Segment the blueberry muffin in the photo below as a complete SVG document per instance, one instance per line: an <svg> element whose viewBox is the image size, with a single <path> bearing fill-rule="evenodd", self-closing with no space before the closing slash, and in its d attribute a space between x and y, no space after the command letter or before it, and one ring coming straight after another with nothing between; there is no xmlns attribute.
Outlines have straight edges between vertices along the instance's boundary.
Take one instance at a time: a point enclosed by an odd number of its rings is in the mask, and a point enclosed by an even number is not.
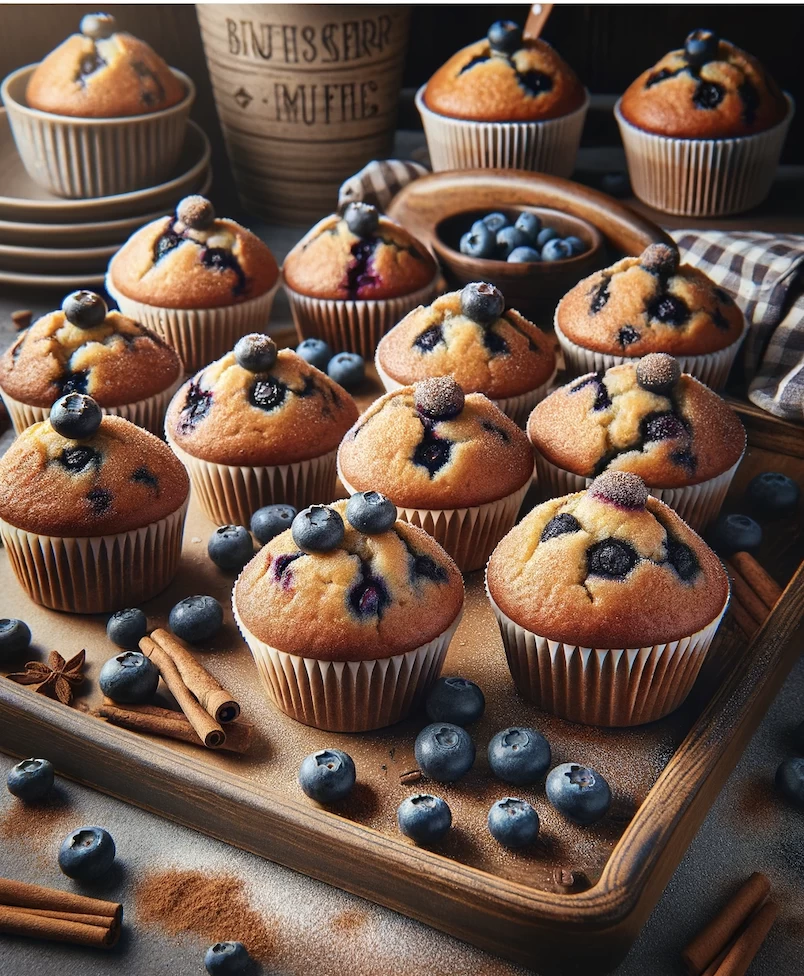
<svg viewBox="0 0 804 976"><path fill-rule="evenodd" d="M165 426L168 442L189 470L200 503L214 523L249 525L252 513L265 505L284 503L300 509L314 502L329 502L335 495L335 466L337 445L359 415L356 405L345 389L290 350L278 351L270 337L256 334L243 337L232 351L196 374L179 389L169 407Z"/></svg>
<svg viewBox="0 0 804 976"><path fill-rule="evenodd" d="M447 554L425 531L396 519L395 506L378 492L370 491L326 507L318 505L299 513L291 528L268 542L245 568L233 588L234 616L253 654L267 692L276 705L301 722L321 728L352 732L392 725L415 708L439 673L450 641L460 619L464 596L460 572Z"/></svg>
<svg viewBox="0 0 804 976"><path fill-rule="evenodd" d="M375 361L378 373L387 391L430 377L452 375L467 393L482 393L519 425L523 425L531 409L543 396L556 371L555 341L513 309L505 309L503 296L495 287L486 283L473 283L458 291L442 295L430 304L413 310L380 341Z"/></svg>
<svg viewBox="0 0 804 976"><path fill-rule="evenodd" d="M103 415L96 402L84 394L70 393L54 403L48 420L34 424L21 433L0 460L0 533L19 581L33 600L51 608L82 613L98 613L137 605L165 588L177 571L190 482L183 467L163 441L121 417Z"/></svg>
<svg viewBox="0 0 804 976"><path fill-rule="evenodd" d="M181 364L176 352L158 336L138 323L116 311L109 312L102 298L91 291L79 291L67 296L60 309L42 317L19 335L0 360L0 391L12 417L17 434L33 423L47 419L52 405L62 395L73 392L90 394L104 412L122 416L155 433L161 433L166 407L181 377Z"/></svg>
<svg viewBox="0 0 804 976"><path fill-rule="evenodd" d="M231 219L217 217L211 203L199 195L183 198L172 215L153 221L136 232L112 259L107 276L107 288L124 312L157 331L177 350L187 371L195 371L232 348L237 339L256 328L265 329L279 278L278 266L270 250L257 236Z"/></svg>
<svg viewBox="0 0 804 976"><path fill-rule="evenodd" d="M338 454L338 470L345 488L353 493L373 486L397 504L400 517L426 529L444 546L464 573L482 567L493 547L514 522L532 476L533 458L525 433L482 394L468 394L450 377L431 378L382 396L369 407L343 439Z"/></svg>
<svg viewBox="0 0 804 976"><path fill-rule="evenodd" d="M535 508L498 544L487 565L487 589L500 627L511 672L519 691L544 709L571 720L606 726L635 725L659 719L679 706L690 691L727 604L730 584L717 556L671 509L650 495L640 476L622 471L608 471L598 476L586 491L553 499Z"/></svg>
<svg viewBox="0 0 804 976"><path fill-rule="evenodd" d="M556 334L563 349L568 369L575 375L612 366L656 352L668 353L679 359L682 369L716 389L724 384L745 330L745 317L730 295L694 266L681 263L675 246L660 243L651 245L638 257L627 257L581 281L562 298L555 312Z"/></svg>

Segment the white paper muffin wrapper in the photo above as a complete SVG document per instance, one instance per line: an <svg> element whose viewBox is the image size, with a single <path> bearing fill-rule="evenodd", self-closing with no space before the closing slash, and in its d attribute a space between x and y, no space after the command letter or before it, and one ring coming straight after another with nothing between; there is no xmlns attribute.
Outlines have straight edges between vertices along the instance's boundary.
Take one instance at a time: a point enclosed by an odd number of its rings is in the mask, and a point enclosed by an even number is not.
<svg viewBox="0 0 804 976"><path fill-rule="evenodd" d="M794 111L793 101L787 94L788 110L785 118L771 129L752 135L728 139L688 139L667 137L648 132L629 123L622 115L619 100L614 109L625 151L630 179L635 195L648 205L666 213L695 217L719 216L743 212L761 203L769 193Z"/></svg>
<svg viewBox="0 0 804 976"><path fill-rule="evenodd" d="M34 602L55 610L79 613L102 613L138 605L164 590L174 577L180 561L185 517L188 505L187 501L175 512L145 527L117 534L82 538L63 538L46 536L25 531L0 520L0 533L17 579Z"/></svg>
<svg viewBox="0 0 804 976"><path fill-rule="evenodd" d="M447 630L426 644L405 653L379 659L339 662L308 658L286 653L258 639L243 625L232 596L234 618L254 658L259 674L269 698L279 709L303 724L330 731L359 732L386 727L400 721L416 709L441 671L449 645L461 619L462 610Z"/></svg>
<svg viewBox="0 0 804 976"><path fill-rule="evenodd" d="M481 122L451 118L432 111L424 104L425 85L417 91L415 102L422 119L433 172L458 169L495 168L533 170L568 178L573 170L589 103L588 92L582 106L573 112L555 119L527 122Z"/></svg>
<svg viewBox="0 0 804 976"><path fill-rule="evenodd" d="M195 495L208 518L217 525L235 524L249 526L252 514L262 506L282 503L291 505L300 510L316 503L329 504L336 496L336 450L308 460L289 464L259 467L224 465L196 458L180 448L167 434L167 443L188 471Z"/></svg>
<svg viewBox="0 0 804 976"><path fill-rule="evenodd" d="M590 725L616 727L640 725L657 720L677 709L691 691L728 604L728 600L716 618L700 631L676 641L635 649L606 649L582 647L541 637L516 624L495 603L486 586L486 590L499 625L511 675L519 692L544 710L565 719Z"/></svg>
<svg viewBox="0 0 804 976"><path fill-rule="evenodd" d="M409 312L421 305L429 303L436 296L440 275L425 287L407 295L380 300L330 300L310 297L301 294L284 284L299 339L320 338L327 342L335 353L344 351L357 352L366 360L372 357L381 338Z"/></svg>

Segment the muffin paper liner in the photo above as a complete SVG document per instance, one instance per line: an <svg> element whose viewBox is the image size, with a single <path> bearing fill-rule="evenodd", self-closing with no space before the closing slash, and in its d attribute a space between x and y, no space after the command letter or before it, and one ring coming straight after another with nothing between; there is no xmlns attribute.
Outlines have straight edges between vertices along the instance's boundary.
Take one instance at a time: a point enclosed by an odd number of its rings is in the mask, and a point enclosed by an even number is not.
<svg viewBox="0 0 804 976"><path fill-rule="evenodd" d="M244 626L235 605L233 592L233 611L235 620L253 656L268 697L279 709L303 724L330 731L343 732L359 732L386 727L400 721L416 709L441 671L449 645L461 619L462 610L448 629L428 643L406 653L378 659L341 662L302 657L286 653L258 639Z"/></svg>
<svg viewBox="0 0 804 976"><path fill-rule="evenodd" d="M188 505L186 500L175 512L147 526L118 534L81 538L63 538L39 535L0 521L0 533L17 579L33 601L51 609L76 613L102 613L138 605L164 590L174 577L180 561L185 517Z"/></svg>
<svg viewBox="0 0 804 976"><path fill-rule="evenodd" d="M614 109L625 150L630 180L636 196L649 205L665 213L695 217L719 216L743 212L761 203L769 193L794 110L793 100L786 94L788 112L782 121L766 131L743 137L716 139L694 139L672 138L645 131L628 122L622 115L619 100Z"/></svg>
<svg viewBox="0 0 804 976"><path fill-rule="evenodd" d="M432 282L424 288L410 294L382 300L330 300L305 296L284 285L300 341L307 338L321 338L329 344L334 353L346 351L359 353L365 360L372 357L381 338L409 312L420 305L429 303L436 296L440 275L436 275Z"/></svg>
<svg viewBox="0 0 804 976"><path fill-rule="evenodd" d="M188 471L195 495L208 518L217 525L236 524L249 526L252 514L259 508L271 504L289 504L300 510L314 503L329 504L336 496L336 450L308 460L289 464L259 467L224 465L200 459L187 453L166 434L167 443Z"/></svg>
<svg viewBox="0 0 804 976"><path fill-rule="evenodd" d="M545 638L529 631L515 623L500 609L491 596L486 582L486 591L499 625L511 675L519 692L544 710L565 719L590 725L616 727L640 725L660 719L679 707L690 693L728 604L728 597L719 615L704 628L687 637L663 644L633 649L607 649L582 647Z"/></svg>
<svg viewBox="0 0 804 976"><path fill-rule="evenodd" d="M106 275L106 289L119 306L121 312L160 335L179 355L186 373L192 374L231 351L238 339L249 333L266 331L279 281L266 293L239 304L215 308L182 309L164 308L141 303L126 297L114 287L110 274Z"/></svg>
<svg viewBox="0 0 804 976"><path fill-rule="evenodd" d="M572 173L589 104L588 92L582 106L573 112L555 119L527 122L485 122L456 119L431 111L424 102L425 85L417 91L415 102L423 122L433 172L458 169L493 168L532 170L568 178Z"/></svg>

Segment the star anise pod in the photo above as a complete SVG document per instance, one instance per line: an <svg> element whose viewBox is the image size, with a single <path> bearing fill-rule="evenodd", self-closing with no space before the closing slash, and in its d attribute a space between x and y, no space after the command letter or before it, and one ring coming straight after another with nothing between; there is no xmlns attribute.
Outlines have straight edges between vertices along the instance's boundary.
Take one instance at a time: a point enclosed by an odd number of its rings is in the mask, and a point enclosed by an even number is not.
<svg viewBox="0 0 804 976"><path fill-rule="evenodd" d="M26 663L24 671L7 675L8 679L23 685L36 685L35 692L56 698L63 704L70 705L73 698L73 687L82 683L84 679L82 671L85 661L85 649L81 651L67 662L56 650L50 652L48 664L36 661Z"/></svg>

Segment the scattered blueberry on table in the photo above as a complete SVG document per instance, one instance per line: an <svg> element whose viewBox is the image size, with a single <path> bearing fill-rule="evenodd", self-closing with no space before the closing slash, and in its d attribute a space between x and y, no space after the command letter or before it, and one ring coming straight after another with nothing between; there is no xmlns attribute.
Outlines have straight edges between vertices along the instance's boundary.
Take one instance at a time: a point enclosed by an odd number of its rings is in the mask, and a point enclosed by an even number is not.
<svg viewBox="0 0 804 976"><path fill-rule="evenodd" d="M427 696L425 706L426 713L431 722L446 722L463 727L479 720L482 716L485 709L485 697L479 686L469 679L449 676L440 678L434 683Z"/></svg>
<svg viewBox="0 0 804 976"><path fill-rule="evenodd" d="M776 787L783 796L797 807L804 809L804 757L795 757L782 761L777 770L775 780Z"/></svg>
<svg viewBox="0 0 804 976"><path fill-rule="evenodd" d="M326 804L344 799L351 791L356 781L356 771L354 762L347 753L334 748L319 751L307 756L301 764L298 775L298 781L301 788L308 797L318 802Z"/></svg>
<svg viewBox="0 0 804 976"><path fill-rule="evenodd" d="M340 515L335 509L322 505L313 505L299 512L292 521L291 530L293 540L300 549L312 552L330 551L340 545L344 537L345 529L343 521Z"/></svg>
<svg viewBox="0 0 804 976"><path fill-rule="evenodd" d="M250 533L243 525L225 525L217 528L210 537L208 543L208 555L215 565L225 571L235 571L239 572L254 555L254 545Z"/></svg>
<svg viewBox="0 0 804 976"><path fill-rule="evenodd" d="M331 348L325 341L318 338L309 338L302 341L296 348L295 353L311 365L326 373L328 364L333 357L333 353Z"/></svg>
<svg viewBox="0 0 804 976"><path fill-rule="evenodd" d="M0 660L8 658L23 651L31 644L31 630L24 621L14 618L1 618L0 623Z"/></svg>
<svg viewBox="0 0 804 976"><path fill-rule="evenodd" d="M397 509L393 502L380 492L370 490L351 495L346 508L346 519L352 527L365 534L379 534L387 531L395 524L397 517Z"/></svg>
<svg viewBox="0 0 804 976"><path fill-rule="evenodd" d="M59 866L63 873L74 880L85 881L100 877L110 869L115 859L116 847L112 837L106 829L96 826L84 826L73 831L63 840L58 857Z"/></svg>
<svg viewBox="0 0 804 976"><path fill-rule="evenodd" d="M190 643L195 643L207 640L216 635L223 625L223 607L214 597L206 595L197 595L186 598L175 605L171 610L169 616L169 626L176 636Z"/></svg>
<svg viewBox="0 0 804 976"><path fill-rule="evenodd" d="M554 768L549 774L546 781L546 791L548 799L555 809L569 820L582 825L592 824L606 815L611 803L611 793L608 783L598 772L574 763L564 763Z"/></svg>
<svg viewBox="0 0 804 976"><path fill-rule="evenodd" d="M497 733L491 740L488 747L488 759L491 770L497 778L512 785L528 785L538 782L548 771L552 758L550 744L536 729L516 726L505 729Z"/></svg>
<svg viewBox="0 0 804 976"><path fill-rule="evenodd" d="M108 620L106 630L109 640L120 647L131 650L137 649L140 641L148 632L147 618L143 611L138 608L128 608L115 612Z"/></svg>
<svg viewBox="0 0 804 976"><path fill-rule="evenodd" d="M204 959L205 968L210 976L235 976L247 973L252 965L252 959L243 943L227 941L214 944L207 949Z"/></svg>
<svg viewBox="0 0 804 976"><path fill-rule="evenodd" d="M537 838L540 826L538 814L531 804L524 800L512 797L506 797L495 802L489 810L487 821L489 832L498 843L510 849L518 849L533 843Z"/></svg>
<svg viewBox="0 0 804 976"><path fill-rule="evenodd" d="M15 796L25 802L34 802L44 798L52 789L54 781L54 767L48 760L42 759L29 758L21 761L12 767L7 776L7 789Z"/></svg>
<svg viewBox="0 0 804 976"><path fill-rule="evenodd" d="M752 510L759 516L774 517L781 517L791 514L797 507L800 496L800 487L794 480L779 472L764 472L751 479L746 488L745 497Z"/></svg>
<svg viewBox="0 0 804 976"><path fill-rule="evenodd" d="M286 504L275 504L262 507L253 513L250 523L251 532L261 544L265 544L282 532L290 528L298 512L293 506Z"/></svg>
<svg viewBox="0 0 804 976"><path fill-rule="evenodd" d="M709 529L708 535L711 546L719 555L728 556L739 551L756 551L762 542L762 529L756 521L748 516L743 514L734 513L719 516Z"/></svg>
<svg viewBox="0 0 804 976"><path fill-rule="evenodd" d="M534 263L542 261L550 262L566 260L583 253L589 249L587 244L574 234L563 239L556 228L544 224L539 216L528 211L519 212L513 224L505 214L493 212L475 221L460 238L459 249L462 254L477 259L490 259L515 263Z"/></svg>
<svg viewBox="0 0 804 976"><path fill-rule="evenodd" d="M351 352L340 352L331 358L327 364L326 371L330 378L348 390L358 386L365 379L365 361L359 354Z"/></svg>
<svg viewBox="0 0 804 976"><path fill-rule="evenodd" d="M446 783L458 780L472 767L475 759L475 745L468 733L458 725L447 723L434 723L425 727L416 738L414 749L416 761L422 773L433 780Z"/></svg>
<svg viewBox="0 0 804 976"><path fill-rule="evenodd" d="M451 811L447 803L440 797L421 793L407 797L399 806L397 812L397 820L400 831L418 845L426 846L437 842L443 838L450 828L452 821Z"/></svg>
<svg viewBox="0 0 804 976"><path fill-rule="evenodd" d="M98 679L99 687L106 697L120 704L141 704L150 701L156 691L159 681L159 671L150 659L139 651L128 650L107 660L102 667Z"/></svg>

